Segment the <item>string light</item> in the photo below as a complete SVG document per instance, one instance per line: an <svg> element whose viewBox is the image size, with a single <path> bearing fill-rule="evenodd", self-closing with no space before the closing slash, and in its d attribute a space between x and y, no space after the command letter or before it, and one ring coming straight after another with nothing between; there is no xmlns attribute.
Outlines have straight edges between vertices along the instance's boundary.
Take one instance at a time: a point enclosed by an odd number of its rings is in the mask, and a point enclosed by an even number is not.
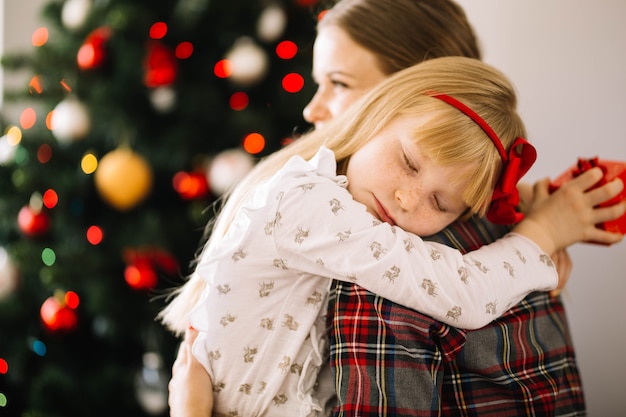
<svg viewBox="0 0 626 417"><path fill-rule="evenodd" d="M38 47L40 47L46 44L49 36L48 29L44 27L39 27L41 28L36 29L33 34L32 37L32 42L33 46Z"/></svg>
<svg viewBox="0 0 626 417"><path fill-rule="evenodd" d="M298 51L298 47L293 41L286 40L279 43L276 48L276 53L279 58L287 60L295 57Z"/></svg>
<svg viewBox="0 0 626 417"><path fill-rule="evenodd" d="M49 189L43 193L43 204L46 208L51 209L55 207L57 205L58 201L58 196L55 190L51 189Z"/></svg>
<svg viewBox="0 0 626 417"><path fill-rule="evenodd" d="M88 228L86 235L88 242L95 246L101 243L103 239L103 232L101 228L97 226L93 225Z"/></svg>
<svg viewBox="0 0 626 417"><path fill-rule="evenodd" d="M84 173L89 175L96 171L98 165L98 161L96 157L93 153L86 153L81 160L81 168Z"/></svg>
<svg viewBox="0 0 626 417"><path fill-rule="evenodd" d="M265 147L265 138L261 134L257 133L250 133L244 138L243 143L243 148L249 153L254 155L260 153Z"/></svg>
<svg viewBox="0 0 626 417"><path fill-rule="evenodd" d="M42 77L38 75L37 75L33 77L29 83L29 93L32 94L34 92L40 95L43 91L42 81Z"/></svg>
<svg viewBox="0 0 626 417"><path fill-rule="evenodd" d="M248 95L244 92L236 92L230 97L229 104L232 110L239 111L244 110L249 105L249 99Z"/></svg>
<svg viewBox="0 0 626 417"><path fill-rule="evenodd" d="M37 157L38 161L42 164L49 162L52 157L52 148L47 144L43 144L38 147L37 153Z"/></svg>
<svg viewBox="0 0 626 417"><path fill-rule="evenodd" d="M42 252L41 258L43 262L46 266L51 266L55 264L56 260L56 254L53 250L49 248L45 248Z"/></svg>
<svg viewBox="0 0 626 417"><path fill-rule="evenodd" d="M167 33L168 29L167 24L164 22L155 22L151 27L149 31L149 34L150 38L157 40L164 38Z"/></svg>
<svg viewBox="0 0 626 417"><path fill-rule="evenodd" d="M215 64L214 69L214 74L219 78L228 78L232 73L232 65L229 60L223 59L222 59Z"/></svg>
<svg viewBox="0 0 626 417"><path fill-rule="evenodd" d="M190 57L193 53L194 47L193 49L193 44L190 42L185 41L178 44L175 50L175 56L179 59L186 59Z"/></svg>
<svg viewBox="0 0 626 417"><path fill-rule="evenodd" d="M300 74L296 73L290 73L285 76L282 81L282 85L285 90L290 93L294 93L298 92L303 88L304 84L304 78Z"/></svg>

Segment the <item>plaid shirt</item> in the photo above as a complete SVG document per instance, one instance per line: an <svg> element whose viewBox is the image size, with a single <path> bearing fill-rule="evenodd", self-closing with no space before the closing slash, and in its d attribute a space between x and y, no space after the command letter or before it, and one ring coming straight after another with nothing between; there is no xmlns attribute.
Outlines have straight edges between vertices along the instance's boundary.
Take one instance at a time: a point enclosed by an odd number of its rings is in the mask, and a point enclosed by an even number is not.
<svg viewBox="0 0 626 417"><path fill-rule="evenodd" d="M530 416L586 416L583 392L564 310L559 298L545 293L533 293L499 319L479 330L465 331L449 326L375 295L353 284L336 282L330 301L329 327L331 346L331 366L340 403L334 410L334 416L479 416L483 417ZM468 251L475 249L503 235L507 230L475 219L462 224L456 224L431 239Z"/></svg>

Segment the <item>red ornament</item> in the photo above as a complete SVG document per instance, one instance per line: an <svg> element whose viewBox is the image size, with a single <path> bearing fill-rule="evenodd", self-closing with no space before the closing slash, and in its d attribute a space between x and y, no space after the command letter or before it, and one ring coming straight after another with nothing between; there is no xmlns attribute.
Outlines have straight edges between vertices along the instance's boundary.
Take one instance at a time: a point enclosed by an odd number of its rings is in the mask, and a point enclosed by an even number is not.
<svg viewBox="0 0 626 417"><path fill-rule="evenodd" d="M107 58L107 44L112 34L111 28L105 26L96 29L89 34L79 50L77 56L77 62L80 69L85 70L95 69L101 67L105 62Z"/></svg>
<svg viewBox="0 0 626 417"><path fill-rule="evenodd" d="M155 270L149 262L145 261L141 261L126 267L124 274L125 279L129 286L136 290L146 290L153 289L157 283L157 275Z"/></svg>
<svg viewBox="0 0 626 417"><path fill-rule="evenodd" d="M208 181L204 172L186 172L180 171L174 175L172 183L174 188L179 194L182 199L189 200L201 199L209 195L209 186Z"/></svg>
<svg viewBox="0 0 626 417"><path fill-rule="evenodd" d="M157 41L149 42L147 54L144 64L145 73L144 78L144 84L149 88L153 88L171 85L176 81L178 70L178 62L173 50L161 42Z"/></svg>
<svg viewBox="0 0 626 417"><path fill-rule="evenodd" d="M161 272L170 276L174 276L178 273L179 267L177 260L165 250L158 248L148 247L140 249L127 249L124 254L124 259L127 265L124 272L124 277L129 286L136 290L149 290L156 287L158 280L158 273Z"/></svg>
<svg viewBox="0 0 626 417"><path fill-rule="evenodd" d="M33 237L42 235L48 232L50 225L50 219L47 213L42 210L34 210L28 204L19 211L17 220L19 228L25 235Z"/></svg>
<svg viewBox="0 0 626 417"><path fill-rule="evenodd" d="M64 293L58 292L53 296L47 298L42 305L40 310L40 314L43 324L49 331L56 332L65 332L74 330L77 326L78 322L78 318L76 312L76 308L78 304L76 295L72 292Z"/></svg>

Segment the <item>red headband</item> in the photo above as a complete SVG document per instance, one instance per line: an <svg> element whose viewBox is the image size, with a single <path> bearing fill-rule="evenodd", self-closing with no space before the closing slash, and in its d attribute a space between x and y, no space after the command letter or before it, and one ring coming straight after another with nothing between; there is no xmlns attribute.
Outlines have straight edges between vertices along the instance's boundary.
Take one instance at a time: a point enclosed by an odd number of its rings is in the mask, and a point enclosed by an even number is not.
<svg viewBox="0 0 626 417"><path fill-rule="evenodd" d="M493 223L502 224L512 224L521 221L524 215L516 210L519 203L519 194L516 186L519 181L536 161L536 149L526 140L520 137L516 138L508 153L497 135L485 120L470 108L461 102L445 94L434 93L429 95L445 102L461 111L475 122L489 137L499 152L503 166L502 173L493 192L492 199L486 218Z"/></svg>

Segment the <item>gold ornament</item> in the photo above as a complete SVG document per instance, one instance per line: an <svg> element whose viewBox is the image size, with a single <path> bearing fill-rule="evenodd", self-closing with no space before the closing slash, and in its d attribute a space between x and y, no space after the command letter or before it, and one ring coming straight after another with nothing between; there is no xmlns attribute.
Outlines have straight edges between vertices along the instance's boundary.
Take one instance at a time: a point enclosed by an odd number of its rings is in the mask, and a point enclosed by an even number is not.
<svg viewBox="0 0 626 417"><path fill-rule="evenodd" d="M120 147L106 154L100 161L94 177L96 188L102 199L118 210L125 211L133 208L147 197L152 187L153 178L151 168L145 159L140 155L125 147Z"/></svg>

